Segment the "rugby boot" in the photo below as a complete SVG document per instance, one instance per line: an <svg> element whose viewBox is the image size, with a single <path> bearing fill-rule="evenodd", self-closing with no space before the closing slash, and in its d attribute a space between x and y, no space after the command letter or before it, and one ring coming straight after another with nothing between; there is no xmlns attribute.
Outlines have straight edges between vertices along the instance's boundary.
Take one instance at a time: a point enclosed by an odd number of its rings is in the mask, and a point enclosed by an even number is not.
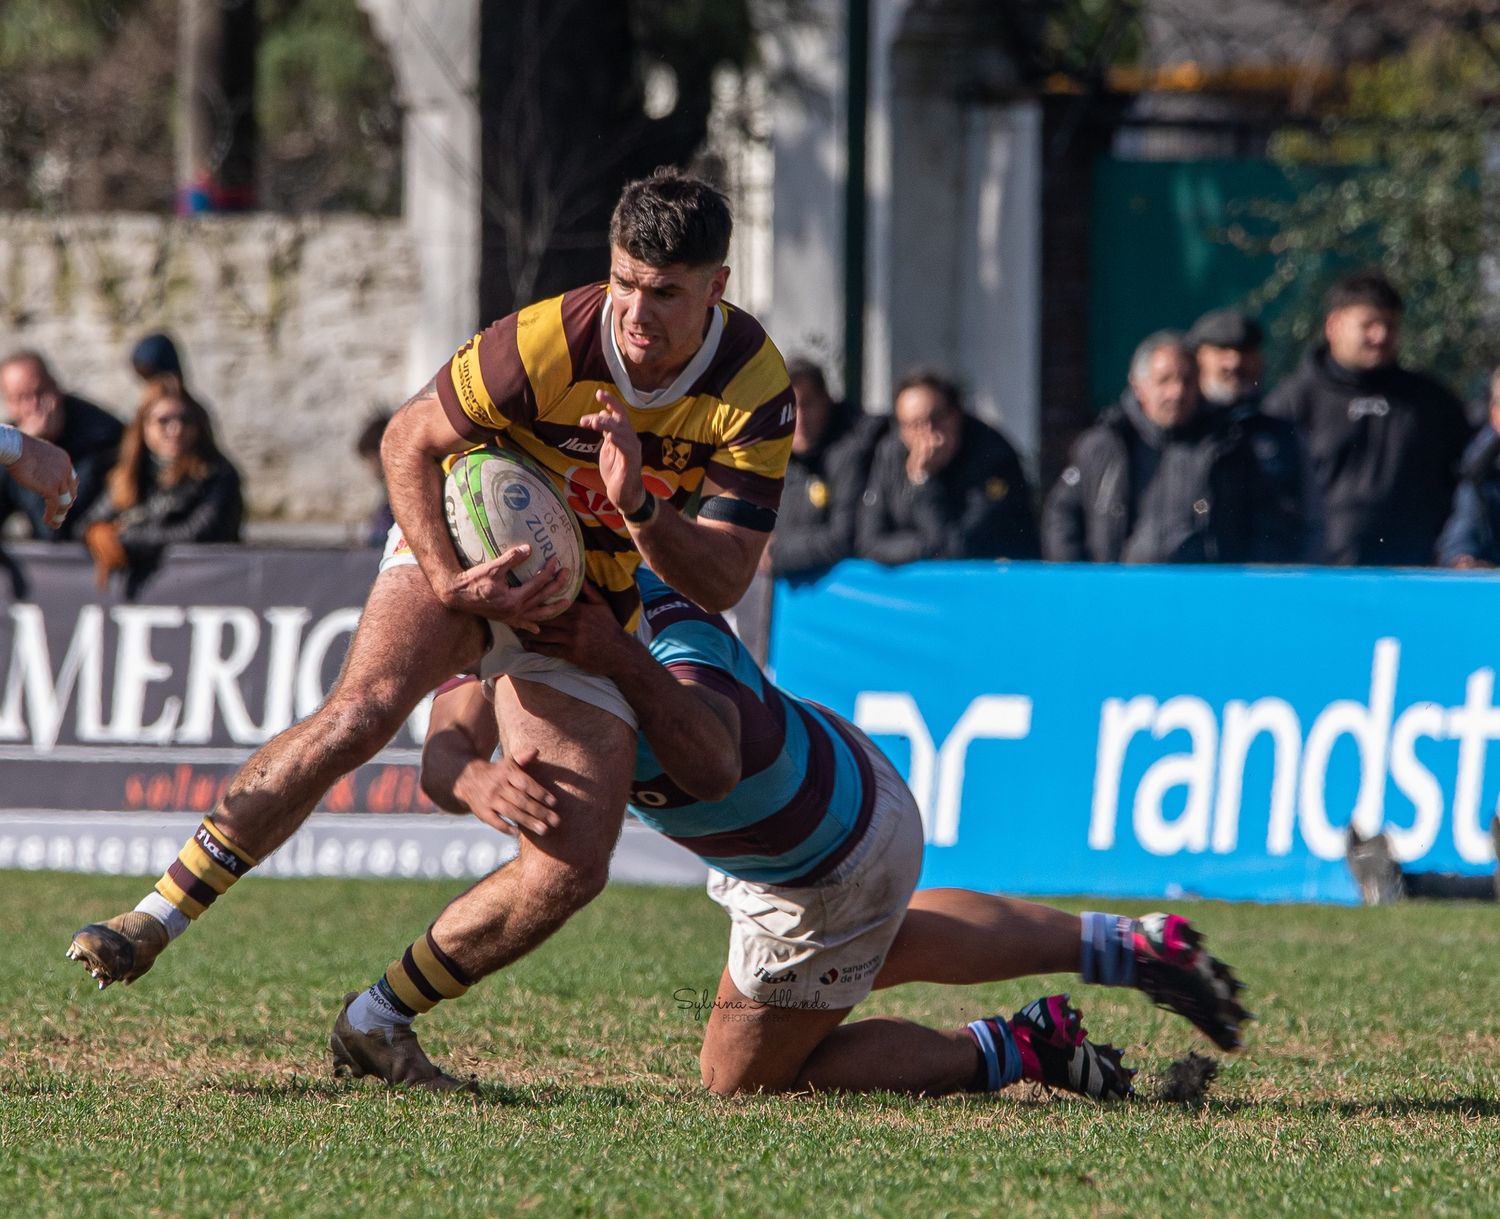
<svg viewBox="0 0 1500 1219"><path fill-rule="evenodd" d="M348 1008L359 992L350 992L346 996L330 1038L330 1048L335 1076L357 1078L372 1076L395 1086L412 1087L441 1092L460 1091L478 1094L477 1081L464 1081L448 1075L432 1063L420 1046L411 1025L403 1025L362 1034L348 1021Z"/></svg>
<svg viewBox="0 0 1500 1219"><path fill-rule="evenodd" d="M1241 1025L1255 1017L1240 1004L1237 995L1246 988L1229 967L1202 948L1203 936L1178 914L1150 913L1136 921L1132 937L1136 969L1135 986L1159 1006L1186 1018L1223 1050L1236 1050L1242 1045Z"/></svg>
<svg viewBox="0 0 1500 1219"><path fill-rule="evenodd" d="M169 941L167 929L160 921L146 913L131 911L99 923L89 924L75 933L66 954L69 959L80 961L102 989L114 982L131 983L148 971Z"/></svg>
<svg viewBox="0 0 1500 1219"><path fill-rule="evenodd" d="M1010 1028L1021 1059L1023 1078L1097 1100L1122 1100L1134 1097L1133 1078L1137 1071L1123 1065L1121 1051L1110 1045L1088 1041L1079 1010L1072 1008L1067 993L1040 998L1026 1005L1010 1020Z"/></svg>
<svg viewBox="0 0 1500 1219"><path fill-rule="evenodd" d="M1406 895L1403 875L1391 852L1387 836L1383 832L1366 839L1351 825L1347 834L1346 862L1358 886L1363 903L1367 905L1383 905L1401 901Z"/></svg>

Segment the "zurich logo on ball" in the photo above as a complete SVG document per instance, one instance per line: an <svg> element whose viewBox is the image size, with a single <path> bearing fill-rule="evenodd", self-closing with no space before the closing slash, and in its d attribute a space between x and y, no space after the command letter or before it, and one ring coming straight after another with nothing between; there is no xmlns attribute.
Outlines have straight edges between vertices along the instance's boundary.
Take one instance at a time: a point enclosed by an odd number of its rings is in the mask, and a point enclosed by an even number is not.
<svg viewBox="0 0 1500 1219"><path fill-rule="evenodd" d="M512 510L519 511L529 506L531 497L527 487L519 483L513 483L506 486L502 493L502 498L505 505Z"/></svg>

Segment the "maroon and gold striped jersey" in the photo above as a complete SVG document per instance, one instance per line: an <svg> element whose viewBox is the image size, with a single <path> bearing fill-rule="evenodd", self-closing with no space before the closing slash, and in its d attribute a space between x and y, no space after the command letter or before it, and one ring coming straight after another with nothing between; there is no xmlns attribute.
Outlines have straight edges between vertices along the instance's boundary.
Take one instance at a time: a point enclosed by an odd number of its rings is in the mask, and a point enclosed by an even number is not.
<svg viewBox="0 0 1500 1219"><path fill-rule="evenodd" d="M454 429L476 443L500 442L524 452L550 474L580 520L586 548L586 574L611 603L623 623L633 628L640 607L633 574L641 561L619 511L607 500L598 466L601 434L579 426L581 418L600 409L594 392L608 388L622 400L641 441L645 488L683 510L705 486L771 511L779 504L794 424L794 402L782 356L754 317L724 302L716 306L703 349L683 372L681 394L651 406L638 406L612 370L606 284L596 284L533 304L490 325L462 348L436 378L438 396Z"/></svg>

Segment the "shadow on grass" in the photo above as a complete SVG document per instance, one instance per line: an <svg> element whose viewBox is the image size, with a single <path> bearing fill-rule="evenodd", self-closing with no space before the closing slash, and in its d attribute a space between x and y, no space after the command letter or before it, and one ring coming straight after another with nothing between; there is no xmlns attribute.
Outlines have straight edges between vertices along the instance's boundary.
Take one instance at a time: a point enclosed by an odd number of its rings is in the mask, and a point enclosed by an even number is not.
<svg viewBox="0 0 1500 1219"><path fill-rule="evenodd" d="M1234 1098L1221 1099L1215 1098L1192 1103L1190 1107L1231 1114L1275 1113L1290 1116L1307 1116L1320 1115L1344 1118L1406 1118L1415 1116L1448 1114L1477 1117L1500 1117L1500 1099L1490 1096L1456 1096L1452 1097L1395 1097L1365 1101L1306 1100L1284 1099L1259 1101ZM1149 1101L1145 1104L1157 1107L1188 1107L1179 1102Z"/></svg>
<svg viewBox="0 0 1500 1219"><path fill-rule="evenodd" d="M290 1079L260 1081L242 1080L226 1084L219 1089L223 1094L258 1098L274 1102L292 1102L309 1099L335 1101L359 1097L403 1098L410 1096L434 1096L450 1103L466 1102L483 1107L539 1109L583 1105L592 1108L636 1108L644 1102L641 1095L619 1087L586 1085L516 1087L480 1081L478 1094L460 1092L434 1093L421 1089L391 1087L375 1080L339 1080L295 1077Z"/></svg>

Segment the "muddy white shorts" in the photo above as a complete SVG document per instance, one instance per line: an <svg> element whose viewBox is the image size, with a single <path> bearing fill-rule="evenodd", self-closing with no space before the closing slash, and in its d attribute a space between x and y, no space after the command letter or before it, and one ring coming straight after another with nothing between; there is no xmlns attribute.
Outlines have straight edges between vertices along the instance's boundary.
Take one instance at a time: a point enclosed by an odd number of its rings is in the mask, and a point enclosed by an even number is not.
<svg viewBox="0 0 1500 1219"><path fill-rule="evenodd" d="M864 734L846 722L845 727L864 749L874 775L875 801L863 838L837 867L813 886L795 887L745 881L711 869L707 893L728 912L732 923L728 963L730 976L743 994L771 1006L817 1009L847 1009L867 997L903 920L921 870L924 834L918 808L906 784L880 751Z"/></svg>
<svg viewBox="0 0 1500 1219"><path fill-rule="evenodd" d="M538 683L616 716L635 729L638 725L634 711L614 683L608 679L582 670L567 661L526 651L512 628L489 619L486 624L490 630L491 646L481 661L479 676L491 681L504 676ZM389 532L379 568L381 573L396 567L417 565L415 556L406 544L399 526L393 526Z"/></svg>

